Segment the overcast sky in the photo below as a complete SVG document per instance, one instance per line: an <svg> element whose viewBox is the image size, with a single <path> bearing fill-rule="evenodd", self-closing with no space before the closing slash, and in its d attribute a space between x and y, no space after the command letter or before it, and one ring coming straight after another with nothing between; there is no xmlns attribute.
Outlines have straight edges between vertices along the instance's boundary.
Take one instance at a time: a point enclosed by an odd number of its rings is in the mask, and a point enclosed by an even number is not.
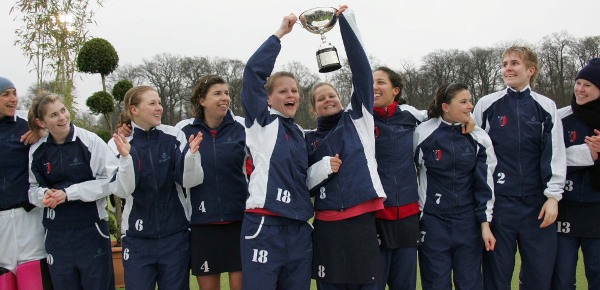
<svg viewBox="0 0 600 290"><path fill-rule="evenodd" d="M418 64L422 56L437 49L459 49L464 50L477 46L486 47L518 40L536 44L545 36L557 32L566 31L575 37L600 35L600 0L423 0L417 1L395 0L390 1L364 0L331 1L327 0L168 0L105 0L104 6L97 9L96 25L89 25L89 35L106 39L112 43L119 55L119 65L129 64L137 65L157 54L166 53L183 56L198 56L221 57L245 61L264 40L277 29L283 16L292 12L297 15L310 8L322 6L337 6L346 3L354 10L367 52L379 60L381 64L397 69L404 60ZM14 30L21 25L8 13L15 1L1 0L0 5L0 53L2 61L0 75L12 79L20 92L25 92L29 86L36 82L35 73L19 49L13 45L15 38ZM308 32L298 24L291 33L283 38L282 49L276 68L291 61L299 61L317 73L315 52L321 42L319 36ZM76 73L77 101L82 108L86 97L102 89L99 75ZM327 39L344 55L338 27L326 34Z"/></svg>

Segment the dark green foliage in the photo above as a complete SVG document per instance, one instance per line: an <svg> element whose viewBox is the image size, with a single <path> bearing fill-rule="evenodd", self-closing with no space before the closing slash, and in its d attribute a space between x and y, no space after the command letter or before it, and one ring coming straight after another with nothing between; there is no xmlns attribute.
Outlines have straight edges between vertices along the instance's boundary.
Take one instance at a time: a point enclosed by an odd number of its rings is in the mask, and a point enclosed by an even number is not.
<svg viewBox="0 0 600 290"><path fill-rule="evenodd" d="M77 57L77 69L82 72L89 73L99 73L104 76L108 75L117 68L119 59L118 55L111 43L101 38L94 38L85 42L81 48Z"/></svg>
<svg viewBox="0 0 600 290"><path fill-rule="evenodd" d="M122 80L118 82L113 86L113 88L112 92L114 99L118 102L122 102L124 98L126 92L133 87L133 85L131 81L127 80Z"/></svg>
<svg viewBox="0 0 600 290"><path fill-rule="evenodd" d="M109 231L111 235L117 236L117 226L114 215L110 210L109 212L109 222L108 220L109 227Z"/></svg>
<svg viewBox="0 0 600 290"><path fill-rule="evenodd" d="M98 91L91 96L87 99L86 104L92 113L97 114L108 114L114 110L114 105L112 96L108 93L102 91Z"/></svg>
<svg viewBox="0 0 600 290"><path fill-rule="evenodd" d="M103 140L106 142L110 141L109 140L112 136L111 132L110 132L106 130L97 130L95 133Z"/></svg>

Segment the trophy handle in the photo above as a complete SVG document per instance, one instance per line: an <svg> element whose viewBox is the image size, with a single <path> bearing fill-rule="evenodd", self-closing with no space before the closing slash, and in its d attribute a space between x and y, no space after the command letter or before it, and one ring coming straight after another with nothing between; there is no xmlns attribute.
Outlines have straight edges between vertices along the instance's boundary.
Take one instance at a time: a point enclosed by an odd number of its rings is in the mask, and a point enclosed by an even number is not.
<svg viewBox="0 0 600 290"><path fill-rule="evenodd" d="M335 25L337 21L337 15L338 9L331 7L318 7L316 8L309 9L303 12L299 15L297 23L301 24L303 28L312 33L324 35L323 34L331 30Z"/></svg>

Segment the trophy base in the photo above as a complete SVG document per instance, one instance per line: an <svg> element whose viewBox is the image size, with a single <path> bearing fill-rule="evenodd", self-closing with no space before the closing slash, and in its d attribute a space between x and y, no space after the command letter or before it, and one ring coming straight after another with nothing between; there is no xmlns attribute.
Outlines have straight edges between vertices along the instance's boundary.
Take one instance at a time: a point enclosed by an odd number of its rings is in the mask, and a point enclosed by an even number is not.
<svg viewBox="0 0 600 290"><path fill-rule="evenodd" d="M326 73L334 71L340 69L341 65L339 59L336 48L332 46L326 48L320 49L316 52L317 59L320 73Z"/></svg>

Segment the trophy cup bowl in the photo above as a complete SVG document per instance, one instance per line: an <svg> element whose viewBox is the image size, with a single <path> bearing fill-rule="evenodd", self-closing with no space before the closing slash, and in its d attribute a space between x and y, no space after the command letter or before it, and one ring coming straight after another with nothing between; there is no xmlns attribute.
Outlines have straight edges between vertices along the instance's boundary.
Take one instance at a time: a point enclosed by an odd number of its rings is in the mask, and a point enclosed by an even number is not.
<svg viewBox="0 0 600 290"><path fill-rule="evenodd" d="M316 53L317 60L319 68L319 72L324 73L334 71L342 67L341 66L337 52L337 50L334 46L327 42L324 34L332 29L335 25L337 21L337 9L330 7L319 7L307 10L300 14L299 19L302 26L308 31L315 34L320 34L322 42Z"/></svg>

